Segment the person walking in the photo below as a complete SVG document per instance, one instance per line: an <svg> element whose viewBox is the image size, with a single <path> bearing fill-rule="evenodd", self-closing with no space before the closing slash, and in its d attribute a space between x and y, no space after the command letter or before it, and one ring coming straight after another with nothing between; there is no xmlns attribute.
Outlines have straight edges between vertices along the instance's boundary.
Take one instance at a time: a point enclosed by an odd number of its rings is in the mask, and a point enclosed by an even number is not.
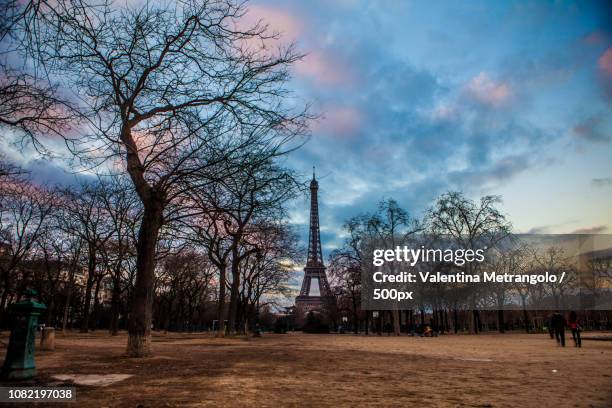
<svg viewBox="0 0 612 408"><path fill-rule="evenodd" d="M552 326L555 334L556 340L559 346L565 347L565 333L566 321L564 317L556 310L551 319Z"/></svg>
<svg viewBox="0 0 612 408"><path fill-rule="evenodd" d="M577 315L575 311L571 311L573 312L570 312L569 322L569 326L571 330L573 339L575 344L575 347L577 347L581 348L581 327L578 322Z"/></svg>

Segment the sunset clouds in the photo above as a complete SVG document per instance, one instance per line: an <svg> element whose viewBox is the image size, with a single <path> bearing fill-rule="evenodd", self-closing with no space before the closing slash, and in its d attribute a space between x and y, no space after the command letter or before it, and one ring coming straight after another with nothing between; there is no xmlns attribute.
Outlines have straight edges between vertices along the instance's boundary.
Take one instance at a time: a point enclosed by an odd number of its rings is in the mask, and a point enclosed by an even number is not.
<svg viewBox="0 0 612 408"><path fill-rule="evenodd" d="M500 81L495 81L486 72L481 72L470 80L465 89L467 95L482 104L497 107L507 103L511 96L511 90L508 84Z"/></svg>
<svg viewBox="0 0 612 408"><path fill-rule="evenodd" d="M303 33L304 27L304 20L299 18L282 7L278 7L260 4L253 2L247 6L247 11L241 19L237 20L237 24L240 29L248 29L260 23L268 26L270 34L274 33L278 35L281 42L287 44L297 41ZM270 45L274 45L272 42Z"/></svg>
<svg viewBox="0 0 612 408"><path fill-rule="evenodd" d="M519 232L547 226L547 232L565 232L602 226L612 227L609 209L612 147L612 41L610 30L610 8L604 3L536 2L530 3L477 1L466 3L328 1L290 2L275 0L255 0L247 3L248 11L238 27L244 30L261 22L279 38L244 45L268 53L293 44L305 57L291 68L293 96L311 104L315 119L311 124L312 137L306 145L289 156L287 163L308 178L314 164L320 179L322 237L326 250L340 243L342 223L351 216L374 209L379 199L392 197L415 214L421 214L441 192L460 189L473 198L485 194L501 194L504 199L504 207ZM306 232L308 198L294 202L292 222ZM43 165L37 164L36 170L44 174Z"/></svg>
<svg viewBox="0 0 612 408"><path fill-rule="evenodd" d="M264 5L253 2L248 7L248 11L243 18L237 21L237 27L244 30L259 25L267 26L269 35L276 35L277 38L256 42L250 42L246 46L257 49L261 48L270 50L296 43L305 55L301 61L297 62L294 68L294 74L299 78L311 81L318 86L324 86L350 83L353 78L348 65L344 64L338 56L324 49L319 42L308 43L307 39L317 35L316 26L303 15L298 15L295 11L291 11L283 6Z"/></svg>
<svg viewBox="0 0 612 408"><path fill-rule="evenodd" d="M336 106L330 105L322 107L323 115L319 120L313 123L312 127L312 131L316 133L321 132L334 137L348 137L358 134L359 127L363 124L364 114L355 108L347 106Z"/></svg>
<svg viewBox="0 0 612 408"><path fill-rule="evenodd" d="M349 85L354 79L353 74L348 65L330 53L320 50L314 50L306 54L303 60L299 61L295 67L295 72L297 76L311 80L316 86L322 86Z"/></svg>
<svg viewBox="0 0 612 408"><path fill-rule="evenodd" d="M350 216L372 209L382 197L393 197L416 214L424 210L438 194L450 189L462 190L471 195L501 194L518 230L526 231L545 219L554 232L565 232L594 225L612 223L610 216L596 209L570 207L569 201L549 201L567 178L574 183L565 187L583 196L611 194L601 187L591 194L592 180L611 177L612 167L603 157L611 152L608 96L605 87L612 71L612 39L603 20L604 11L595 6L541 3L523 7L508 3L473 2L466 10L463 4L434 5L419 1L408 4L346 2L338 5L316 0L305 4L268 1L262 4L284 10L301 21L298 45L308 56L293 68L297 93L311 100L319 118L312 126L313 139L302 149L292 155L292 165L306 174L313 164L321 176L321 222L327 226L323 239L329 249L339 243L342 222ZM296 203L296 211L307 209L307 201ZM586 214L580 221L570 213ZM568 217L577 221L567 225Z"/></svg>

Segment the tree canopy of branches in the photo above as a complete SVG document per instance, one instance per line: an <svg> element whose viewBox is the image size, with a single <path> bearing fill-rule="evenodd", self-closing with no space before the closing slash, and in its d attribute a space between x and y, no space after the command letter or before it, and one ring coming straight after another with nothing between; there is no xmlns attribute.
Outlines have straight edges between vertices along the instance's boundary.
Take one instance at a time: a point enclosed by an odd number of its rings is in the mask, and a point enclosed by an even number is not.
<svg viewBox="0 0 612 408"><path fill-rule="evenodd" d="M181 3L118 7L111 1L61 0L53 3L41 2L34 8L26 7L25 16L15 22L16 32L36 37L36 47L28 50L40 65L57 78L60 73L62 86L72 91L87 122L74 137L65 136L68 146L81 159L97 165L112 163L115 167L126 171L142 204L143 213L137 240L137 264L129 331L128 355L143 356L150 353L150 332L156 247L166 208L195 186L230 177L246 161L266 161L300 145L293 140L305 133L307 116L304 110L295 110L285 85L289 77L288 67L302 57L290 46L271 52L262 44L276 37L263 23L241 29L239 23L246 11L244 4L226 0L185 1ZM36 26L30 23L35 16Z"/></svg>
<svg viewBox="0 0 612 408"><path fill-rule="evenodd" d="M418 219L411 217L394 199L387 199L380 202L376 212L362 215L352 218L345 223L345 228L348 233L344 246L331 254L331 274L349 296L354 321L357 319L357 303L360 298L362 266L366 263L367 253L372 242L377 242L380 247L394 248L398 245L405 245L416 234L423 230L423 225ZM393 328L396 335L400 334L400 320L398 310L393 310Z"/></svg>
<svg viewBox="0 0 612 408"><path fill-rule="evenodd" d="M468 249L475 249L479 247L493 248L496 243L507 237L511 230L511 224L496 206L500 202L500 198L495 196L484 196L476 203L458 192L450 192L440 196L428 213L428 221L431 226L431 231L434 236L443 236L455 242L458 247ZM465 263L466 273L474 274L474 263ZM475 332L476 326L474 319L469 319L470 325L470 332Z"/></svg>

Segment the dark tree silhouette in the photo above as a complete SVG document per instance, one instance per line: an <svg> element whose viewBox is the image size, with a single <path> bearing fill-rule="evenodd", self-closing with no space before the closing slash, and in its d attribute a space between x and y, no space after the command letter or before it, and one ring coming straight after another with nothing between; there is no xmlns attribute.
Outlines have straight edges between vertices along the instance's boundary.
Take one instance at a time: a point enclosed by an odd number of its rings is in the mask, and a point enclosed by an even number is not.
<svg viewBox="0 0 612 408"><path fill-rule="evenodd" d="M166 208L197 183L228 177L243 162L242 156L265 151L267 156L281 154L284 145L305 132L305 113L288 108L285 83L289 77L288 67L302 56L291 46L272 52L263 45L276 37L262 23L240 30L237 23L246 11L244 4L226 0L188 1L166 6L148 4L120 9L110 1L94 2L74 0L60 0L52 4L40 3L37 13L39 30L36 53L39 63L51 72L60 74L65 88L73 90L88 123L79 137L67 138L68 146L80 158L98 165L114 159L118 167L128 172L143 207L143 215L137 242L136 280L132 298L127 354L141 357L150 353L150 334L156 247Z"/></svg>

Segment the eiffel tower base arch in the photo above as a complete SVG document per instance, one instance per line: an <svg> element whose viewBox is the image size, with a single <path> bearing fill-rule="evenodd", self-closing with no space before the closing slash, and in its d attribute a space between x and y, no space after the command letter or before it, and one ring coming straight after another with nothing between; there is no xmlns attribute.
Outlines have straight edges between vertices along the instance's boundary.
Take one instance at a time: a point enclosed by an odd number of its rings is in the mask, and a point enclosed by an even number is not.
<svg viewBox="0 0 612 408"><path fill-rule="evenodd" d="M320 333L327 333L333 330L335 303L335 298L331 297L315 296L298 296L296 299L296 325L305 332Z"/></svg>

